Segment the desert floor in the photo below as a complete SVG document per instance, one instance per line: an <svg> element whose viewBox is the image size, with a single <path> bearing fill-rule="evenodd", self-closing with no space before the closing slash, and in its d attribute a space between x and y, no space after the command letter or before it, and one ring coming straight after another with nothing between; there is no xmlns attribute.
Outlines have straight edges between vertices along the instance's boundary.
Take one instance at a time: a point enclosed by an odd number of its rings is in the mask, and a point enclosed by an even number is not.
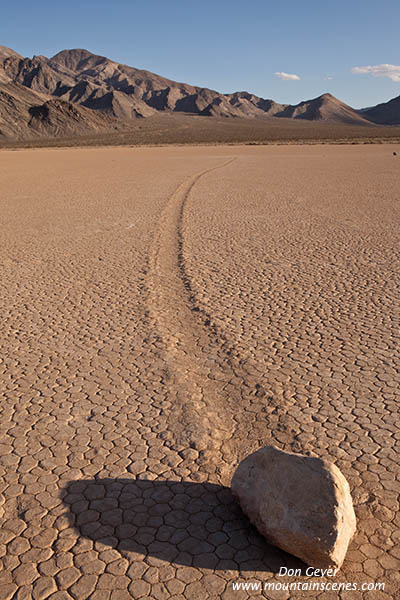
<svg viewBox="0 0 400 600"><path fill-rule="evenodd" d="M2 509L0 551L2 565L0 599L117 600L128 598L243 599L262 595L261 591L233 591L232 582L311 581L308 577L279 577L279 567L301 568L300 561L268 545L247 522L230 495L229 482L239 459L267 443L332 459L349 480L358 519L358 531L335 582L382 582L385 592L264 592L265 598L392 599L399 584L399 472L398 371L400 356L398 307L400 147L393 145L337 146L319 145L5 150L0 152L0 191L2 283L0 297L2 320L1 350L0 463Z"/></svg>

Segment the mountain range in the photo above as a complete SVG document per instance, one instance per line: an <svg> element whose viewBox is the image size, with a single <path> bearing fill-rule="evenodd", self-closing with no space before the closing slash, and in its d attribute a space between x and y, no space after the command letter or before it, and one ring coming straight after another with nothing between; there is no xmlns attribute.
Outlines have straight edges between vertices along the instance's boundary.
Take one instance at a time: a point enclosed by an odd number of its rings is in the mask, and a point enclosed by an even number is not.
<svg viewBox="0 0 400 600"><path fill-rule="evenodd" d="M176 82L150 72L124 65L82 49L63 50L50 58L41 55L27 58L4 46L0 46L0 138L22 139L40 136L82 135L87 133L125 130L134 119L169 113L182 113L200 116L257 119L291 119L357 125L400 125L400 96L377 106L359 110L354 109L328 93L295 105L280 104L270 99L265 99L244 91L225 94L209 89Z"/></svg>

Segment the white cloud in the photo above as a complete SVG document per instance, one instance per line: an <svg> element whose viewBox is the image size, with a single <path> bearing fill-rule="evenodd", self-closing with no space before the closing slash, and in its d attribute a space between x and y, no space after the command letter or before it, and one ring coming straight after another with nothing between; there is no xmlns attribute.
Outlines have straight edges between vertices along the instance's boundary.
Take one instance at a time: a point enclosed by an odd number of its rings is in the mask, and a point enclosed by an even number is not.
<svg viewBox="0 0 400 600"><path fill-rule="evenodd" d="M290 74L283 72L276 72L275 75L276 76L283 80L299 80L301 79L298 75L294 74Z"/></svg>
<svg viewBox="0 0 400 600"><path fill-rule="evenodd" d="M376 77L386 77L390 79L395 82L400 82L400 66L393 65L387 64L381 64L379 65L371 66L355 67L351 69L352 73L357 74L370 74Z"/></svg>
<svg viewBox="0 0 400 600"><path fill-rule="evenodd" d="M333 80L333 77L331 76L326 76L328 77L323 78L328 81Z"/></svg>

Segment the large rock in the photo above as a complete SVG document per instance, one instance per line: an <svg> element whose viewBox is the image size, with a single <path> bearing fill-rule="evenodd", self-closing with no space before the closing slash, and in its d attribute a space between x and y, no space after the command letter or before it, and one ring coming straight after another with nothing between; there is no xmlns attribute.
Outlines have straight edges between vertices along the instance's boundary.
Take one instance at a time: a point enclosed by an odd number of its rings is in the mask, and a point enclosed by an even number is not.
<svg viewBox="0 0 400 600"><path fill-rule="evenodd" d="M260 532L269 542L294 555L309 565L318 568L340 567L345 557L348 546L356 530L356 521L348 483L338 468L327 460L282 451L272 446L267 446L250 455L240 463L233 477L231 485L233 495L238 501L243 511Z"/></svg>

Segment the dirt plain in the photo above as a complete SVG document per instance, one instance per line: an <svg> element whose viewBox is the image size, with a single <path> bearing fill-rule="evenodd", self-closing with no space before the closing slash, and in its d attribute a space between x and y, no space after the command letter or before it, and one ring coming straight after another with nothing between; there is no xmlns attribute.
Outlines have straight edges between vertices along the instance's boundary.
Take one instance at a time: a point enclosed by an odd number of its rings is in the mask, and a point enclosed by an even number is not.
<svg viewBox="0 0 400 600"><path fill-rule="evenodd" d="M115 146L181 145L256 144L303 144L326 143L343 144L400 143L400 126L358 125L341 124L334 122L312 121L304 119L269 118L235 118L209 117L175 113L163 114L119 124L117 131L67 137L65 134L57 137L36 137L32 139L16 140L0 137L0 148L72 147Z"/></svg>
<svg viewBox="0 0 400 600"><path fill-rule="evenodd" d="M243 600L250 597L390 600L399 590L399 434L398 419L399 311L399 232L400 146L380 145L245 146L2 150L0 156L2 286L0 300L3 327L1 340L0 503L3 512L0 535L0 599L121 600L126 598ZM300 561L267 544L247 522L231 497L229 483L236 465L247 453L271 442L284 449L331 458L349 480L359 527L336 583L384 582L385 591L234 591L233 582L294 582L278 575L280 567L302 568Z"/></svg>

